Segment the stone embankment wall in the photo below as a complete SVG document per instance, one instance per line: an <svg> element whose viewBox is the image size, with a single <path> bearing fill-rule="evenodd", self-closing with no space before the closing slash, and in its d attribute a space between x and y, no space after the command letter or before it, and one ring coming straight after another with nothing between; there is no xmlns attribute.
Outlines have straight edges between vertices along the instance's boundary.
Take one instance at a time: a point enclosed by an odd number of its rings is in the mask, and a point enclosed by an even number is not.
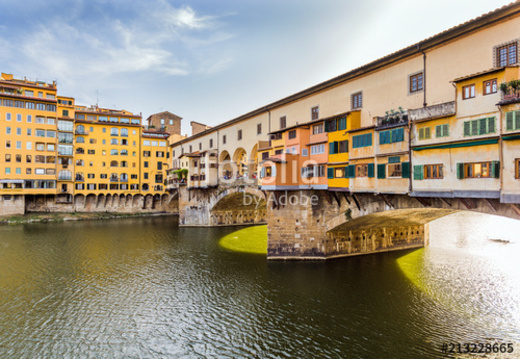
<svg viewBox="0 0 520 359"><path fill-rule="evenodd" d="M25 199L23 195L2 195L0 198L0 216L17 215L23 215L25 212Z"/></svg>
<svg viewBox="0 0 520 359"><path fill-rule="evenodd" d="M177 194L158 196L127 195L101 196L90 195L86 196L78 195L68 201L64 201L55 196L25 196L23 211L17 213L22 214L28 212L54 212L58 213L75 212L103 212L126 213L154 213L161 212L178 213L178 201Z"/></svg>

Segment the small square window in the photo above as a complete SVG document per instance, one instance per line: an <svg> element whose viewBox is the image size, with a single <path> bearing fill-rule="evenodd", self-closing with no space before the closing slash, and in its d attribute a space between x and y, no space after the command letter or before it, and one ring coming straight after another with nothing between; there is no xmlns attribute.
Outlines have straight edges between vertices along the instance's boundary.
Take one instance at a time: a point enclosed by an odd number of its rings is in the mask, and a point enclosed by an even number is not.
<svg viewBox="0 0 520 359"><path fill-rule="evenodd" d="M483 94L486 95L492 94L497 92L497 79L491 79L493 80L484 81L483 86Z"/></svg>
<svg viewBox="0 0 520 359"><path fill-rule="evenodd" d="M409 91L410 93L414 93L423 91L423 74L422 72L409 76Z"/></svg>
<svg viewBox="0 0 520 359"><path fill-rule="evenodd" d="M357 109L362 108L363 101L362 96L362 92L358 92L351 95L351 108L353 109Z"/></svg>
<svg viewBox="0 0 520 359"><path fill-rule="evenodd" d="M474 98L475 96L475 84L470 84L472 85L464 86L462 89L462 95L464 100L467 99Z"/></svg>

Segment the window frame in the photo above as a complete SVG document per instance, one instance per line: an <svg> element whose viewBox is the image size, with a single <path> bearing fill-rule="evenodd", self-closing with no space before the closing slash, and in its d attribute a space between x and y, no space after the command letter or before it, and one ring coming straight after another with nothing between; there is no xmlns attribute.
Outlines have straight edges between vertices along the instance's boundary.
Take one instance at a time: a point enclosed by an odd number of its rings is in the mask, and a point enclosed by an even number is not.
<svg viewBox="0 0 520 359"><path fill-rule="evenodd" d="M409 75L408 88L408 90L409 94L413 94L418 93L424 91L424 73L425 72L422 71ZM415 89L413 88L414 84L414 80L416 80L415 84L416 88Z"/></svg>
<svg viewBox="0 0 520 359"><path fill-rule="evenodd" d="M496 78L484 81L483 82L483 94L484 96L497 93L498 91L497 78ZM489 93L487 90L487 84L490 84L490 88Z"/></svg>
<svg viewBox="0 0 520 359"><path fill-rule="evenodd" d="M357 91L359 92L353 93L351 95L351 108L352 110L359 109L363 107L363 92L361 91Z"/></svg>
<svg viewBox="0 0 520 359"><path fill-rule="evenodd" d="M476 90L475 87L475 83L474 83L462 87L462 99L465 100L475 98L475 94ZM466 89L469 89L469 93L467 95L466 93Z"/></svg>

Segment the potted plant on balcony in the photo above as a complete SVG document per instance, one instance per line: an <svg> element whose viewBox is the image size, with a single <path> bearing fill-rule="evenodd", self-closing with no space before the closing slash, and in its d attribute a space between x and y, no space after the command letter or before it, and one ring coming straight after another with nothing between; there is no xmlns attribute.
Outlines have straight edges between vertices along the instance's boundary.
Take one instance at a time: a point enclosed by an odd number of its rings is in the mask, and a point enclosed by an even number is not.
<svg viewBox="0 0 520 359"><path fill-rule="evenodd" d="M509 91L509 87L508 83L505 82L500 84L500 88L501 92L505 95L507 95Z"/></svg>

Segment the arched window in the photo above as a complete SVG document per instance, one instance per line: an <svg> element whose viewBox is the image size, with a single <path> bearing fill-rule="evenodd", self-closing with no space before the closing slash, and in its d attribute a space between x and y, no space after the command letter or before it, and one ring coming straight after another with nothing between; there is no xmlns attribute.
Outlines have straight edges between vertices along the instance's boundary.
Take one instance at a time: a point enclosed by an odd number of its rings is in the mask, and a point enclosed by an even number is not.
<svg viewBox="0 0 520 359"><path fill-rule="evenodd" d="M111 127L111 136L118 136L119 134L119 132L117 128L113 127L112 129Z"/></svg>
<svg viewBox="0 0 520 359"><path fill-rule="evenodd" d="M83 148L79 147L80 148L76 148L76 154L84 154L85 152Z"/></svg>
<svg viewBox="0 0 520 359"><path fill-rule="evenodd" d="M80 172L77 172L76 175L76 179L74 180L79 181L84 181L84 174Z"/></svg>
<svg viewBox="0 0 520 359"><path fill-rule="evenodd" d="M122 173L120 176L120 181L123 182L128 182L128 175L126 173Z"/></svg>
<svg viewBox="0 0 520 359"><path fill-rule="evenodd" d="M77 125L76 128L76 133L79 134L85 134L85 127L82 125Z"/></svg>
<svg viewBox="0 0 520 359"><path fill-rule="evenodd" d="M84 166L84 161L80 159L76 161L76 166Z"/></svg>
<svg viewBox="0 0 520 359"><path fill-rule="evenodd" d="M116 173L112 173L110 177L110 181L115 182L119 181L118 180L118 174Z"/></svg>
<svg viewBox="0 0 520 359"><path fill-rule="evenodd" d="M113 145L118 145L118 140L116 139L111 139L110 144Z"/></svg>
<svg viewBox="0 0 520 359"><path fill-rule="evenodd" d="M119 154L126 156L128 155L128 150L121 150L121 153Z"/></svg>
<svg viewBox="0 0 520 359"><path fill-rule="evenodd" d="M111 161L110 163L110 167L118 167L118 161Z"/></svg>
<svg viewBox="0 0 520 359"><path fill-rule="evenodd" d="M77 137L76 140L77 143L85 143L85 138L83 137Z"/></svg>
<svg viewBox="0 0 520 359"><path fill-rule="evenodd" d="M128 167L128 165L127 161L121 161L120 164L121 167Z"/></svg>
<svg viewBox="0 0 520 359"><path fill-rule="evenodd" d="M110 153L112 155L118 155L118 150L116 149L112 149Z"/></svg>
<svg viewBox="0 0 520 359"><path fill-rule="evenodd" d="M149 187L150 186L146 183L142 185L142 190L144 191L148 191Z"/></svg>
<svg viewBox="0 0 520 359"><path fill-rule="evenodd" d="M122 129L121 130L121 136L129 137L128 136L128 129L124 128Z"/></svg>

